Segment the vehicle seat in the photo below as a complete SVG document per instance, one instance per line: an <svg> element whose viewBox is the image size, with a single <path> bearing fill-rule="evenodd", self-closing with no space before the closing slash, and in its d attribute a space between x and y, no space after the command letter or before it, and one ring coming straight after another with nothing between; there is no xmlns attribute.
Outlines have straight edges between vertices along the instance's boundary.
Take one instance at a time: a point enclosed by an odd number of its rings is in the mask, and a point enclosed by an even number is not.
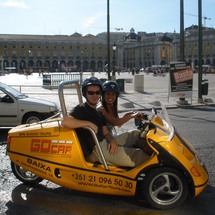
<svg viewBox="0 0 215 215"><path fill-rule="evenodd" d="M94 163L95 161L95 159L90 158L91 153L92 149L93 146L94 148L94 144L93 140L94 142L93 138L89 138L79 134L80 133L76 132L80 143L80 145L82 149L82 151L86 161L89 162Z"/></svg>

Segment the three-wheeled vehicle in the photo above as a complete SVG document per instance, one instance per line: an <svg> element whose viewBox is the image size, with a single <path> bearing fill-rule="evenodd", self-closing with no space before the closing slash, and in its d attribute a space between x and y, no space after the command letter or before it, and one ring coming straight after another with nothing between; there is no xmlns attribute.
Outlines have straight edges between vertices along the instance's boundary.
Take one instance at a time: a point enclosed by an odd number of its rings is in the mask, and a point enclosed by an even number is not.
<svg viewBox="0 0 215 215"><path fill-rule="evenodd" d="M91 133L96 145L99 149L102 163L93 163L87 162L83 154L80 142L75 129L69 129L62 126L61 123L62 117L67 114L64 93L65 88L75 88L77 92L79 103L82 103L82 97L78 80L62 82L59 87L59 96L62 112L57 116L37 123L21 125L11 129L8 136L8 140L7 153L11 160L12 171L17 178L24 183L30 185L41 182L44 178L66 188L82 191L112 195L127 196L138 196L141 200L143 199L151 206L158 209L169 209L177 206L183 203L189 194L194 197L200 194L206 186L208 181L208 174L205 167L199 159L195 150L180 134L175 128L154 109L148 120L141 120L136 123L139 129L143 132L147 129L146 139L145 143L149 149L148 152L150 156L148 160L135 168L131 168L112 166L108 165L100 147L95 133L91 128L86 127ZM164 114L168 119L166 110L164 108Z"/></svg>

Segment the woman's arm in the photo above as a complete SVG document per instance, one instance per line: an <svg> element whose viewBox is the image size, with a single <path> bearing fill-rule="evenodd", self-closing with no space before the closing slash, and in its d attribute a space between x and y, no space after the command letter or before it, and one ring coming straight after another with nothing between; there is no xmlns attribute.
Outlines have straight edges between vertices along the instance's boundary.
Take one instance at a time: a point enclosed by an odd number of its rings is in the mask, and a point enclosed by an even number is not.
<svg viewBox="0 0 215 215"><path fill-rule="evenodd" d="M139 112L135 112L131 111L124 114L123 117L118 117L114 116L112 113L106 111L106 110L102 105L98 107L98 110L101 111L107 122L111 124L112 126L116 126L120 127L125 123L129 121L130 119L135 118L140 118L144 115L143 114Z"/></svg>
<svg viewBox="0 0 215 215"><path fill-rule="evenodd" d="M125 123L129 121L130 119L134 118L141 117L141 114L137 112L136 113L132 112L128 112L123 115L123 117L117 117L119 118L114 117L110 112L109 114L106 110L104 113L103 111L103 114L107 122L109 122L111 125L120 127Z"/></svg>

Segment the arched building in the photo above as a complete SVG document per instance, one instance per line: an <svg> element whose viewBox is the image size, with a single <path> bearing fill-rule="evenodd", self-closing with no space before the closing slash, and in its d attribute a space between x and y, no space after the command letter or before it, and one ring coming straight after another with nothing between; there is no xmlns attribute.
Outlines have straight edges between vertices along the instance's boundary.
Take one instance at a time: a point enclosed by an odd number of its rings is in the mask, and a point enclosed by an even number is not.
<svg viewBox="0 0 215 215"><path fill-rule="evenodd" d="M37 71L39 70L52 72L61 71L72 71L81 70L86 71L93 70L95 71L102 70L104 66L107 62L107 52L106 41L93 35L89 35L83 36L76 33L70 36L62 35L14 35L0 34L0 56L2 56L4 69L6 69L9 67L15 67L17 72L21 72L26 69L32 69Z"/></svg>
<svg viewBox="0 0 215 215"><path fill-rule="evenodd" d="M107 33L103 32L95 36L90 34L83 36L79 33L75 33L71 35L32 35L0 34L0 70L7 70L7 68L15 68L15 72L23 72L29 69L39 72L59 72L82 71L103 71L107 61ZM141 32L135 33L135 29L131 28L130 32L110 32L110 48L111 59L115 58L117 68L141 68L150 67L153 65L168 65L172 61L176 61L180 59L180 37L179 33L151 33ZM198 63L198 27L190 27L185 30L185 60L190 63L194 68ZM210 28L203 28L203 49L202 60L203 64L208 64L215 65L215 30ZM114 43L116 50L111 49Z"/></svg>

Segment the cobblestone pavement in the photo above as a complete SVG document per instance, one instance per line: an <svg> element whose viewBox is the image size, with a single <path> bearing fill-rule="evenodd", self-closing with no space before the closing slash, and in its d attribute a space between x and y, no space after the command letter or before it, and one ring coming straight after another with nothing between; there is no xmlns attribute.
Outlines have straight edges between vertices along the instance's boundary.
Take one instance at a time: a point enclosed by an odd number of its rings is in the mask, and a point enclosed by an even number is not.
<svg viewBox="0 0 215 215"><path fill-rule="evenodd" d="M5 155L6 149L6 144L0 147L0 160L1 164L0 173L0 180L1 184L0 195L0 214L29 214L29 209L32 214L57 214L69 211L68 213L79 214L81 208L85 207L88 211L92 211L92 205L96 205L100 201L101 205L100 209L106 206L112 204L113 208L109 209L110 214L116 213L115 208L119 209L119 205L121 205L121 210L120 214L124 212L128 214L152 213L166 214L165 210L157 212L143 208L135 204L130 204L130 198L127 203L115 198L113 202L113 197L104 197L103 203L100 196L97 198L94 196L86 197L82 194L59 187L47 181L36 189L27 187L21 184L14 176L11 171L9 158ZM120 79L125 79L125 92L121 93L119 100L119 110L124 111L138 109L142 110L151 108L150 101L159 100L169 107L178 108L177 99L173 98L168 98L168 74L164 77L153 77L153 75L144 75L144 92L136 92L134 89L134 77L130 74L126 73L116 77ZM214 148L209 148L204 146L198 149L199 154L210 168L211 178L205 191L199 197L188 202L180 208L167 212L170 214L192 213L195 214L213 214L214 210L214 173L213 168L214 158ZM56 89L46 89L42 87L42 78L35 73L27 78L23 75L11 74L4 76L0 76L0 81L13 86L31 97L41 98L53 101L59 104L58 94ZM210 74L203 77L208 79L209 83L209 90L208 95L203 97L205 101L211 101L215 101L215 75ZM194 80L192 104L190 98L188 105L207 105L207 102L203 104L198 104L198 75L194 74ZM74 90L70 91L66 91L66 100L70 108L79 102L76 94ZM106 78L105 73L95 73L95 77ZM95 211L98 211L98 207L95 206Z"/></svg>

